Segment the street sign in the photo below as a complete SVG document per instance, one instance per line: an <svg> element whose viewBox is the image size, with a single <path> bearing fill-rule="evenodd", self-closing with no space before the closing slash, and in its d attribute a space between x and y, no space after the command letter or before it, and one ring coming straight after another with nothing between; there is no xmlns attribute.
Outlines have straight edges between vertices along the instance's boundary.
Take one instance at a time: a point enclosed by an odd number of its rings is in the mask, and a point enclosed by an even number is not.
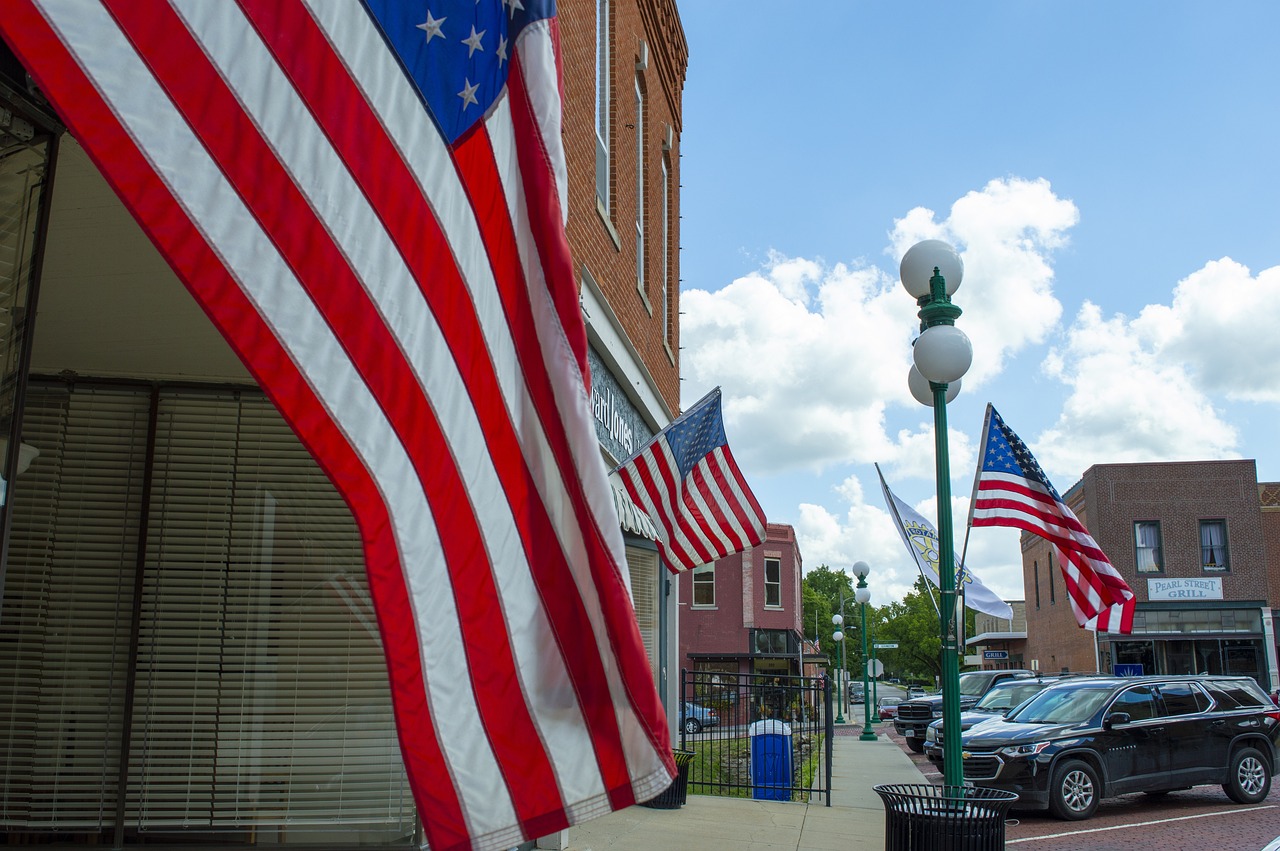
<svg viewBox="0 0 1280 851"><path fill-rule="evenodd" d="M1002 650L987 650L983 652L983 658L986 660L1008 660L1008 651Z"/></svg>
<svg viewBox="0 0 1280 851"><path fill-rule="evenodd" d="M898 649L899 645L895 642L896 643L877 643L873 645L877 649Z"/></svg>

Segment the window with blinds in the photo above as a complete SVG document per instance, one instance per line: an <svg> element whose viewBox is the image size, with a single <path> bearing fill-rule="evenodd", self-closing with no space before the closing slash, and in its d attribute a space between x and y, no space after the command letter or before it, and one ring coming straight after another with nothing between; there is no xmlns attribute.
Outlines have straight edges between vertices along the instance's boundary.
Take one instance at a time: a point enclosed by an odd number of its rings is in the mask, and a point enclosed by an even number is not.
<svg viewBox="0 0 1280 851"><path fill-rule="evenodd" d="M31 469L18 480L4 617L0 624L0 721L5 759L0 771L0 824L9 830L105 830L115 826L123 730L130 727L123 819L127 841L159 841L170 835L265 844L314 842L383 843L411 840L416 819L398 750L381 647L364 574L360 539L348 508L275 410L258 392L167 390L157 396L154 446L147 452L150 388L70 389L32 385L24 423L26 440L42 449ZM150 470L150 499L144 507L142 482ZM131 715L124 695L132 687Z"/></svg>
<svg viewBox="0 0 1280 851"><path fill-rule="evenodd" d="M655 550L637 547L626 547L625 551L629 572L633 600L640 632L656 683L659 676L658 640L659 620L658 608L659 570L658 555Z"/></svg>

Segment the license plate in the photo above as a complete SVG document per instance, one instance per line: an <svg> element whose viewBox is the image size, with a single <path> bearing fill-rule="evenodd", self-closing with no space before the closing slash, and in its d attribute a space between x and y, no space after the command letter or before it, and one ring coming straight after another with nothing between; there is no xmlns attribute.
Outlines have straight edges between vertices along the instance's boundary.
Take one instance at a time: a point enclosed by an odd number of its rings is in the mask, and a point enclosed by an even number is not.
<svg viewBox="0 0 1280 851"><path fill-rule="evenodd" d="M904 734L905 738L915 738L915 731L911 728L907 728Z"/></svg>

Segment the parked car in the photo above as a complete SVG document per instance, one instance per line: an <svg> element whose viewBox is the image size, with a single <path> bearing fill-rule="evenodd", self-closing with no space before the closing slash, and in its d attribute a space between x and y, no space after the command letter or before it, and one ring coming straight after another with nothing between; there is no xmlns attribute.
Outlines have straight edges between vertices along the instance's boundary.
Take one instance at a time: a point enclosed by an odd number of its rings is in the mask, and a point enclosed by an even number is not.
<svg viewBox="0 0 1280 851"><path fill-rule="evenodd" d="M718 716L715 710L695 703L685 702L682 706L682 714L681 725L685 733L694 734L700 732L703 728L717 726L719 722Z"/></svg>
<svg viewBox="0 0 1280 851"><path fill-rule="evenodd" d="M848 688L848 700L849 704L860 704L864 702L865 698L865 692L862 682L855 684L851 684Z"/></svg>
<svg viewBox="0 0 1280 851"><path fill-rule="evenodd" d="M902 703L902 698L891 696L886 696L879 699L878 710L878 716L880 720L887 720L895 718L897 714L899 705Z"/></svg>
<svg viewBox="0 0 1280 851"><path fill-rule="evenodd" d="M943 697L941 693L910 699L902 704L894 722L895 730L905 738L909 747L918 754L923 751L927 727L934 721L942 717ZM1019 670L987 670L966 672L959 676L960 706L962 710L970 708L996 683L1015 678L1026 678L1035 676L1035 671Z"/></svg>
<svg viewBox="0 0 1280 851"><path fill-rule="evenodd" d="M1011 678L995 683L970 709L960 712L960 730L966 731L980 723L1001 717L1050 685L1063 681L1059 675L1049 677ZM943 762L943 751L944 727L942 718L929 723L925 734L923 748L925 755L936 765L941 766Z"/></svg>
<svg viewBox="0 0 1280 851"><path fill-rule="evenodd" d="M924 687L917 685L909 685L907 689L907 698L910 699L918 697L924 697L925 695Z"/></svg>
<svg viewBox="0 0 1280 851"><path fill-rule="evenodd" d="M1234 802L1254 805L1267 797L1280 755L1280 712L1254 680L1243 676L1149 676L1133 678L1075 678L1047 687L1004 717L979 724L962 734L964 782L1018 794L1016 807L1046 809L1061 819L1076 820L1091 817L1102 798L1137 792L1159 795L1197 785L1219 784Z"/></svg>

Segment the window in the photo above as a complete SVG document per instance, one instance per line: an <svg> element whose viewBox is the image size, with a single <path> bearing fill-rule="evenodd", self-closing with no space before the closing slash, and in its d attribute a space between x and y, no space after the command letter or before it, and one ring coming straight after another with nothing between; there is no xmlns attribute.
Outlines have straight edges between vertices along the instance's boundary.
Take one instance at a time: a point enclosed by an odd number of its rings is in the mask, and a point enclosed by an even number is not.
<svg viewBox="0 0 1280 851"><path fill-rule="evenodd" d="M670 345L669 298L669 260L670 230L669 202L670 196L670 175L665 153L660 162L660 184L661 248L659 272L660 290L661 331L664 342Z"/></svg>
<svg viewBox="0 0 1280 851"><path fill-rule="evenodd" d="M646 297L645 282L645 247L644 230L645 208L645 177L644 172L645 150L644 119L645 104L641 81L638 74L635 81L635 102L636 184L635 242L636 260L636 286L642 297Z"/></svg>
<svg viewBox="0 0 1280 851"><path fill-rule="evenodd" d="M1035 604L1037 611L1041 606L1038 561L1033 563L1033 574L1035 597Z"/></svg>
<svg viewBox="0 0 1280 851"><path fill-rule="evenodd" d="M1134 722L1154 718L1159 716L1152 687L1148 686L1138 686L1127 690L1118 697L1111 707L1111 712L1124 712L1129 714L1130 720Z"/></svg>
<svg viewBox="0 0 1280 851"><path fill-rule="evenodd" d="M1209 708L1210 702L1206 695L1191 683L1172 683L1160 685L1159 690L1167 715L1178 715L1193 714L1204 711Z"/></svg>
<svg viewBox="0 0 1280 851"><path fill-rule="evenodd" d="M1163 568L1160 526L1158 522L1152 521L1139 521L1134 523L1136 560L1137 572L1142 573L1160 572Z"/></svg>
<svg viewBox="0 0 1280 851"><path fill-rule="evenodd" d="M595 85L596 99L596 196L601 211L608 217L610 210L609 175L610 137L610 95L611 89L610 0L597 0Z"/></svg>
<svg viewBox="0 0 1280 851"><path fill-rule="evenodd" d="M781 573L780 560L767 558L764 562L765 592L765 607L779 608L782 606L781 585Z"/></svg>
<svg viewBox="0 0 1280 851"><path fill-rule="evenodd" d="M699 566L693 569L693 607L714 607L716 603L715 596L715 565L712 563Z"/></svg>
<svg viewBox="0 0 1280 851"><path fill-rule="evenodd" d="M790 633L786 630L762 630L755 630L754 641L755 639L754 650L755 654L785 655L796 651L789 640Z"/></svg>
<svg viewBox="0 0 1280 851"><path fill-rule="evenodd" d="M1049 586L1050 605L1056 604L1056 589L1054 579L1055 571L1053 561L1053 554L1051 551L1048 556L1048 570L1047 570Z"/></svg>
<svg viewBox="0 0 1280 851"><path fill-rule="evenodd" d="M1201 520L1200 525L1200 537L1202 564L1203 570L1219 572L1229 570L1229 565L1227 548L1226 525L1225 520Z"/></svg>

